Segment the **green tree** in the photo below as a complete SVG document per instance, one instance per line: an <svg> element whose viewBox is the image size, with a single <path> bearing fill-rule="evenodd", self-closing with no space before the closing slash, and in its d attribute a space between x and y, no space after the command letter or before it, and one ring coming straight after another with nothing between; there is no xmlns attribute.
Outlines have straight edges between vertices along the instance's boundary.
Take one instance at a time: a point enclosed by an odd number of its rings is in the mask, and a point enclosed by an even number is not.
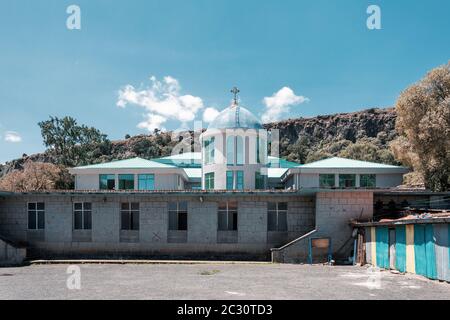
<svg viewBox="0 0 450 320"><path fill-rule="evenodd" d="M287 159L290 161L295 161L303 164L306 160L309 152L310 150L310 143L309 139L305 136L301 136L294 144L288 146L287 149L288 153Z"/></svg>
<svg viewBox="0 0 450 320"><path fill-rule="evenodd" d="M49 117L51 119L37 123L41 129L41 134L43 138L44 145L48 148L47 152L55 157L56 161L60 164L66 166L74 166L97 162L96 159L102 155L109 152L111 145L106 135L102 133L97 129L92 127L88 127L84 125L78 125L74 118L67 116L61 119L57 117Z"/></svg>
<svg viewBox="0 0 450 320"><path fill-rule="evenodd" d="M425 186L434 191L446 191L450 189L450 61L449 63L434 69L425 76L422 80L403 91L397 101L396 106L397 115L396 128L399 137L390 145L395 157L404 163L413 167L415 171L422 175Z"/></svg>

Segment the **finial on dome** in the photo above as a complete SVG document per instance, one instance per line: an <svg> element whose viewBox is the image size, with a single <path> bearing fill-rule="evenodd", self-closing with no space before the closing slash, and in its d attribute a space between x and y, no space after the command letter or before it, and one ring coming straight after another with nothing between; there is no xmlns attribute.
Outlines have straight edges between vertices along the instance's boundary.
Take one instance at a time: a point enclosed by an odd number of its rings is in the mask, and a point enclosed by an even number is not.
<svg viewBox="0 0 450 320"><path fill-rule="evenodd" d="M237 106L238 104L238 94L240 91L237 87L233 87L231 91L230 92L234 94L233 102L232 106Z"/></svg>

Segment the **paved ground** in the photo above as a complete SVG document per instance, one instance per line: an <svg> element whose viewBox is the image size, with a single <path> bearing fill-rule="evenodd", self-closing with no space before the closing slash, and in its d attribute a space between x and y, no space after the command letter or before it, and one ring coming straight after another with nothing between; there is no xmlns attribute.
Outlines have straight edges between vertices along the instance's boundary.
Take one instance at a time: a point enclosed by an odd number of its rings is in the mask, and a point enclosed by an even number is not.
<svg viewBox="0 0 450 320"><path fill-rule="evenodd" d="M66 283L69 276L67 272L68 265L60 265L37 265L15 268L0 268L0 299L364 299L450 299L450 284L433 281L412 275L400 275L389 272L371 273L367 268L347 266L333 266L250 264L167 265L80 265L81 277L81 290L69 290Z"/></svg>

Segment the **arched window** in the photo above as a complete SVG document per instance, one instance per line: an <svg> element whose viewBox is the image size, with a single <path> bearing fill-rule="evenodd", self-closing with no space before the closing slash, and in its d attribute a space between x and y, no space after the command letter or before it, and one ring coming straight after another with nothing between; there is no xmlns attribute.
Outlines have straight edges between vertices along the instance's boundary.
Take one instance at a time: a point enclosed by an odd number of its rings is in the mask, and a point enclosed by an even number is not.
<svg viewBox="0 0 450 320"><path fill-rule="evenodd" d="M241 136L237 136L236 139L236 165L243 165L244 163L244 146L243 139Z"/></svg>
<svg viewBox="0 0 450 320"><path fill-rule="evenodd" d="M235 136L228 136L227 139L227 160L227 164L230 165L234 165L235 163Z"/></svg>

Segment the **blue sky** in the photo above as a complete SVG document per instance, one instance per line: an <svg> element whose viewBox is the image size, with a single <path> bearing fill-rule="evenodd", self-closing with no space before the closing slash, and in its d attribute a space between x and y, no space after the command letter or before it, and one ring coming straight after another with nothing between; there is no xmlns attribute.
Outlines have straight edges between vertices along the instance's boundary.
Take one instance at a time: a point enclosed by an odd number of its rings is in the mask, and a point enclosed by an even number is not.
<svg viewBox="0 0 450 320"><path fill-rule="evenodd" d="M229 104L231 87L237 85L241 90L241 103L262 118L270 104L277 106L275 93L286 87L291 98L291 105L283 105L281 118L355 111L370 107L384 107L393 105L401 90L419 79L429 70L449 60L450 2L446 0L418 1L348 0L344 1L194 0L165 1L140 0L74 0L70 1L54 0L29 1L19 0L1 0L0 21L0 162L44 150L37 122L52 116L74 116L81 123L97 127L114 139L147 132L145 120L172 101L182 107L192 107L186 116L153 117L166 129L175 129L182 123L191 126L190 117L201 119L206 108L222 109ZM382 30L368 30L366 26L366 9L371 3L381 7ZM66 25L66 7L76 3L81 9L81 30L67 30ZM133 97L147 98L155 92L150 76L163 87L156 94L164 94L168 101L156 96L149 107L143 102L133 103ZM118 107L119 92L128 88L123 107Z"/></svg>

